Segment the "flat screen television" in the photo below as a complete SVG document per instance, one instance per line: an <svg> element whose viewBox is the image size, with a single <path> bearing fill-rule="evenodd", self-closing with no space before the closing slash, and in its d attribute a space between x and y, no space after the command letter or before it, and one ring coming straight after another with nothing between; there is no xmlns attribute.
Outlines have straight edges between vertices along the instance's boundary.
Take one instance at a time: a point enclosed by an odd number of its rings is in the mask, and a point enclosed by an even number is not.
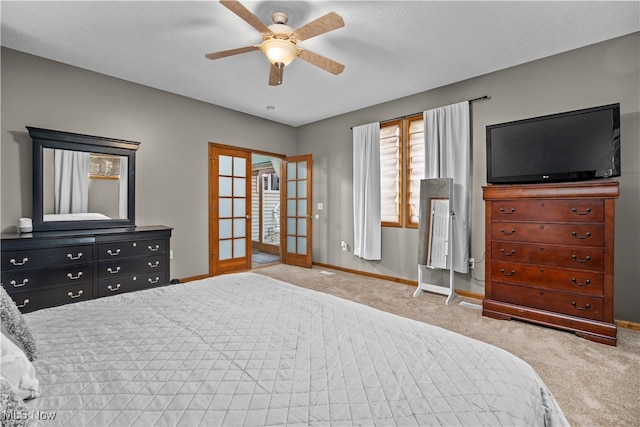
<svg viewBox="0 0 640 427"><path fill-rule="evenodd" d="M587 180L620 176L620 110L619 103L601 106L486 126L487 182L499 184L510 183L537 183Z"/></svg>

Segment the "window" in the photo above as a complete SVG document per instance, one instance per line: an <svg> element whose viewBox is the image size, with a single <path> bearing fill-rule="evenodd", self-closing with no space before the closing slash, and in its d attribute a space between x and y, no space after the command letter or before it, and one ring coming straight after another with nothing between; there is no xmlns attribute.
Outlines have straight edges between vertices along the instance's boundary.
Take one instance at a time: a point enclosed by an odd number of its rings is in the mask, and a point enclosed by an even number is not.
<svg viewBox="0 0 640 427"><path fill-rule="evenodd" d="M381 202L381 218L382 226L392 226L401 227L402 191L402 120L397 120L384 123L380 125L380 158Z"/></svg>
<svg viewBox="0 0 640 427"><path fill-rule="evenodd" d="M407 227L418 228L419 217L420 181L424 178L425 170L425 154L424 123L423 114L405 118L407 163L406 166L406 199L405 203L406 209L405 215Z"/></svg>
<svg viewBox="0 0 640 427"><path fill-rule="evenodd" d="M272 192L281 190L279 185L280 181L278 175L275 173L268 173L262 175L263 183L263 190L267 192Z"/></svg>
<svg viewBox="0 0 640 427"><path fill-rule="evenodd" d="M419 204L420 180L424 178L425 166L424 122L422 113L407 118L380 123L381 211L382 225L400 227L404 224L409 228L417 228L419 220Z"/></svg>

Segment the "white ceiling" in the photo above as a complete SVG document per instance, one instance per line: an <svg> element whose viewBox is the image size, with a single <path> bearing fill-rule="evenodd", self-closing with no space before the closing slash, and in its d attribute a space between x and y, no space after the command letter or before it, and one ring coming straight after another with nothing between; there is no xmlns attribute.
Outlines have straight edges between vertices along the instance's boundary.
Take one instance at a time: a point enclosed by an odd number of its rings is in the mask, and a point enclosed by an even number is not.
<svg viewBox="0 0 640 427"><path fill-rule="evenodd" d="M345 27L302 42L300 46L345 64L346 70L337 77L298 59L285 68L283 85L273 87L268 85L269 63L260 51L212 61L204 58L205 53L258 44L263 40L256 30L216 1L51 1L39 2L2 0L1 5L1 42L3 46L286 124L297 126L395 99L634 32L640 31L640 3L636 1L620 2L548 2L316 1L243 1L244 5L266 23L270 25L272 11L285 11L289 16L289 24L293 29L334 10L344 18Z"/></svg>

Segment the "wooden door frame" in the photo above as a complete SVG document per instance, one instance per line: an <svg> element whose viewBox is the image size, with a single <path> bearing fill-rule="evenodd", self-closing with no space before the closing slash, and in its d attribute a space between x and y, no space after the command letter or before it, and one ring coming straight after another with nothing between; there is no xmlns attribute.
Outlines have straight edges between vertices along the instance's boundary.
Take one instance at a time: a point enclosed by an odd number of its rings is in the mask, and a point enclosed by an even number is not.
<svg viewBox="0 0 640 427"><path fill-rule="evenodd" d="M217 274L223 274L227 271L219 272L214 271L214 264L212 254L218 250L212 246L214 245L212 236L213 230L218 225L214 223L213 209L217 204L217 199L214 199L214 193L213 189L215 184L213 174L214 169L212 159L214 151L218 149L238 151L247 153L250 159L253 154L263 155L278 158L284 160L288 156L280 154L217 143L213 142L209 142L208 147L208 242L208 252L209 276L213 276ZM247 212L251 215L251 190L246 195L247 202ZM249 241L249 248L251 248L251 229L249 224L248 229L249 231L247 237ZM251 253L248 253L248 264L246 270L251 269ZM282 261L282 244L279 245L279 256ZM281 242L282 240L282 226L281 224ZM250 174L247 179L252 179ZM249 182L249 189L251 188Z"/></svg>

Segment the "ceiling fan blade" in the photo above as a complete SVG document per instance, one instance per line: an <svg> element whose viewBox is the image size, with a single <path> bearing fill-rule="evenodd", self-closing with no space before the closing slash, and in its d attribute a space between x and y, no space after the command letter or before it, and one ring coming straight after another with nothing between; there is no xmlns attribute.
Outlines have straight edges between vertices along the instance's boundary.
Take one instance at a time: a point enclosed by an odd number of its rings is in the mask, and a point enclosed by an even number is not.
<svg viewBox="0 0 640 427"><path fill-rule="evenodd" d="M239 2L235 0L220 0L220 3L226 7L252 26L260 32L264 34L273 34L272 32L262 21Z"/></svg>
<svg viewBox="0 0 640 427"><path fill-rule="evenodd" d="M300 49L298 57L309 63L325 70L335 75L339 74L344 71L345 66L337 62L305 49Z"/></svg>
<svg viewBox="0 0 640 427"><path fill-rule="evenodd" d="M259 46L249 46L245 47L233 49L217 52L205 54L205 58L213 60L230 56L258 50L260 49Z"/></svg>
<svg viewBox="0 0 640 427"><path fill-rule="evenodd" d="M283 78L283 74L284 66L279 67L273 64L271 64L269 78L269 85L274 86L276 86L282 84Z"/></svg>
<svg viewBox="0 0 640 427"><path fill-rule="evenodd" d="M302 41L334 30L343 27L345 24L343 18L335 12L331 12L327 14L313 21L312 21L293 31L292 36L298 41Z"/></svg>

